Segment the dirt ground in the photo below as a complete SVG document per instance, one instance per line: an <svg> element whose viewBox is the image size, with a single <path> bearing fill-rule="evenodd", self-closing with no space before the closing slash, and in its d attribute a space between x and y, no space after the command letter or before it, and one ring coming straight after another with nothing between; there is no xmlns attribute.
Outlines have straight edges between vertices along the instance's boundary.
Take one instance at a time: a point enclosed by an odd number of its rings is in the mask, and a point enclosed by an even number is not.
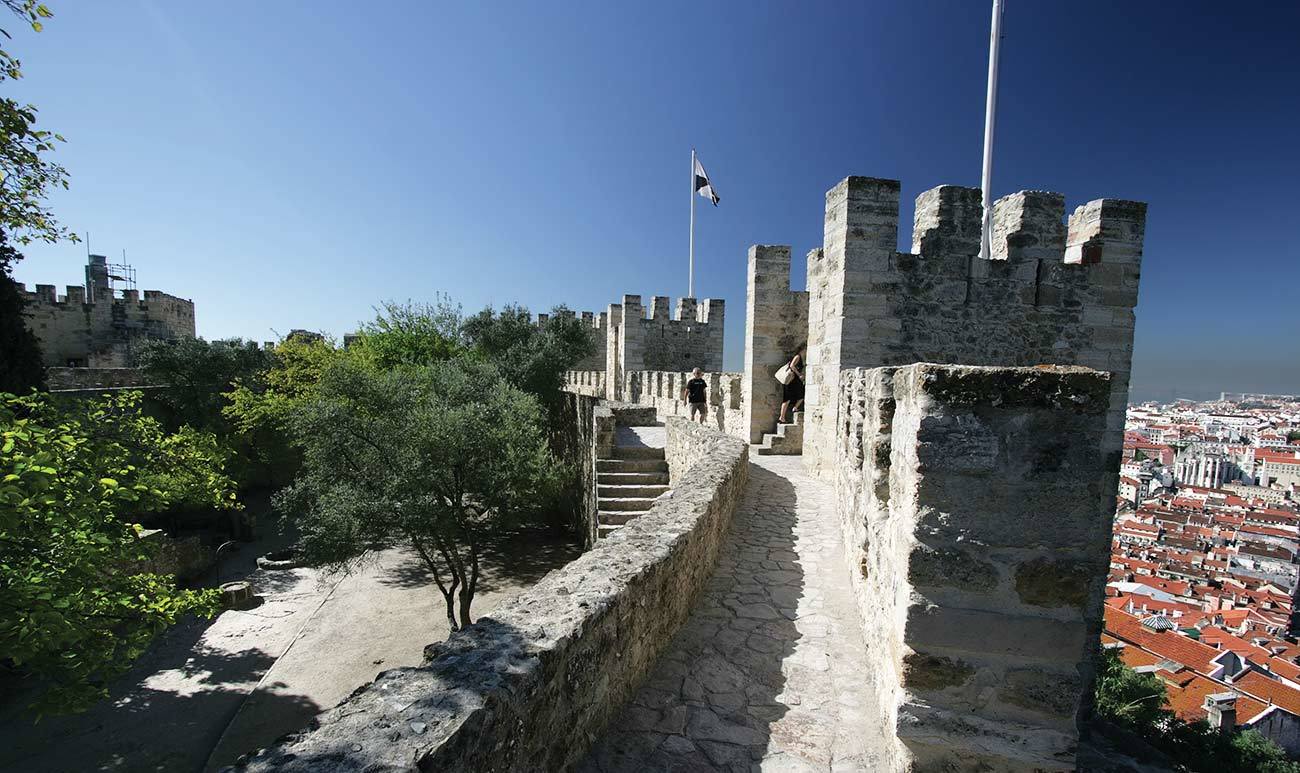
<svg viewBox="0 0 1300 773"><path fill-rule="evenodd" d="M413 554L399 547L385 551L351 574L331 574L312 567L275 571L255 570L255 556L283 547L288 538L269 535L223 560L220 580L250 579L262 602L249 610L228 610L212 620L185 620L165 633L113 688L109 698L79 716L46 718L33 725L21 690L0 696L0 769L29 772L134 771L199 772L231 763L240 755L300 727L385 669L420 663L424 646L448 636L445 607L433 581ZM495 604L576 557L581 550L572 542L544 532L520 532L493 547L474 606L475 617L487 614Z"/></svg>

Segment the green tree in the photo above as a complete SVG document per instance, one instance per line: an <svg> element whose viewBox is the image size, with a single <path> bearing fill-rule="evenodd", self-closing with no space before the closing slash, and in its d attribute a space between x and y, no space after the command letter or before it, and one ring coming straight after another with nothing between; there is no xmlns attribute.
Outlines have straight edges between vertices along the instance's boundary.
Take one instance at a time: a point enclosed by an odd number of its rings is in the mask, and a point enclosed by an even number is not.
<svg viewBox="0 0 1300 773"><path fill-rule="evenodd" d="M33 389L44 389L44 370L40 348L36 338L27 326L23 316L24 301L19 291L19 287L12 277L12 266L23 257L9 244L4 229L0 226L0 352L5 353L0 359L0 392L26 393Z"/></svg>
<svg viewBox="0 0 1300 773"><path fill-rule="evenodd" d="M464 353L461 329L463 318L460 307L451 303L447 297L440 295L434 304L384 302L376 311L376 317L372 322L364 324L359 331L357 340L349 347L349 352L368 359L377 367L386 368L404 364L422 365L449 360Z"/></svg>
<svg viewBox="0 0 1300 773"><path fill-rule="evenodd" d="M317 385L326 369L345 355L330 339L289 335L272 349L272 366L256 379L237 378L232 390L226 394L230 404L223 408L223 415L234 423L238 430L247 433L287 433L292 412L314 397Z"/></svg>
<svg viewBox="0 0 1300 773"><path fill-rule="evenodd" d="M78 711L106 694L109 681L126 670L154 636L186 612L209 614L216 609L217 592L176 589L173 577L144 571L142 562L150 556L151 544L141 539L140 517L179 504L237 508L232 483L222 472L224 460L212 436L189 430L171 434L140 410L140 393L126 393L112 397L57 406L47 395L0 395L0 653L44 686L34 706L42 712Z"/></svg>
<svg viewBox="0 0 1300 773"><path fill-rule="evenodd" d="M1105 718L1122 725L1139 731L1150 730L1169 720L1174 715L1168 709L1167 693L1164 683L1154 674L1140 674L1126 666L1113 649L1103 649L1102 661L1096 684L1096 711Z"/></svg>
<svg viewBox="0 0 1300 773"><path fill-rule="evenodd" d="M228 402L225 394L240 384L246 385L251 389L260 389L265 374L275 363L274 353L261 348L254 342L236 338L209 342L199 337L165 340L150 340L141 344L136 353L136 363L150 378L152 383L170 387L156 396L169 407L178 422L225 437L232 433L230 419L222 412Z"/></svg>
<svg viewBox="0 0 1300 773"><path fill-rule="evenodd" d="M1300 440L1300 430L1292 430L1287 433L1286 439L1288 443L1294 443Z"/></svg>
<svg viewBox="0 0 1300 773"><path fill-rule="evenodd" d="M22 245L36 239L52 243L65 239L76 239L53 216L46 203L49 193L56 188L69 188L66 170L48 157L64 137L49 130L37 128L37 110L32 104L21 104L12 98L0 97L0 226ZM50 9L34 0L3 0L5 6L38 33L43 29L43 20L53 17ZM0 81L20 79L22 75L21 62L7 50L0 48ZM7 38L11 37L7 31L0 31Z"/></svg>
<svg viewBox="0 0 1300 773"><path fill-rule="evenodd" d="M453 631L469 624L486 540L552 497L561 473L546 443L541 409L535 399L504 381L489 365L462 360L379 371L345 359L326 370L315 396L294 413L293 433L305 456L297 482L277 497L277 508L296 521L301 533L300 548L309 560L345 567L370 552L401 543L410 544L433 575L446 606L447 619Z"/></svg>
<svg viewBox="0 0 1300 773"><path fill-rule="evenodd" d="M553 417L559 400L565 372L575 364L595 351L595 330L573 316L562 306L554 308L545 324L538 325L527 308L509 304L498 313L489 307L464 321L463 328L464 337L474 354L494 364L509 382L538 398Z"/></svg>
<svg viewBox="0 0 1300 773"><path fill-rule="evenodd" d="M1113 650L1105 649L1095 689L1095 710L1099 716L1138 734L1187 770L1229 773L1300 773L1300 764L1288 760L1283 750L1269 739L1252 730L1225 734L1202 721L1189 723L1179 719L1167 707L1167 693L1164 683L1153 674L1140 674L1127 667Z"/></svg>

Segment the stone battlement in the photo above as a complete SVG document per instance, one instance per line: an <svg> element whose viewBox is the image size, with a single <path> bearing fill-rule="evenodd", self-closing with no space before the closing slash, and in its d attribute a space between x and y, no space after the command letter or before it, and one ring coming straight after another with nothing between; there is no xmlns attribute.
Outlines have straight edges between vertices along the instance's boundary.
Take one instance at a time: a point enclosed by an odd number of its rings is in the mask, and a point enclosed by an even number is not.
<svg viewBox="0 0 1300 773"><path fill-rule="evenodd" d="M621 303L609 305L607 313L605 370L609 376L607 383L615 386L623 383L623 374L638 371L689 371L696 367L712 372L721 371L723 362L724 302L718 299L679 298L671 318L669 314L671 299L666 296L653 296L648 310L643 307L640 295L623 295ZM612 399L618 399L616 394L607 394Z"/></svg>
<svg viewBox="0 0 1300 773"><path fill-rule="evenodd" d="M1146 210L1144 203L1100 198L1077 208L1066 223L1062 194L1026 190L1001 198L994 204L990 260L979 259L982 198L979 190L946 184L921 193L916 200L911 253L897 251L900 182L866 177L847 177L826 194L823 247L810 253L808 264L809 315L808 428L805 434L805 458L811 469L825 475L829 467L841 370L846 368L931 362L978 365L1024 366L1042 364L1081 365L1112 373L1112 423L1106 446L1118 449L1128 385Z"/></svg>
<svg viewBox="0 0 1300 773"><path fill-rule="evenodd" d="M122 367L130 364L129 348L136 339L194 338L195 334L195 308L193 301L156 290L144 290L142 300L139 290L122 290L117 298L102 289L98 298L90 298L85 286L66 286L64 295L58 295L55 285L37 284L34 291L19 288L25 304L23 313L29 327L38 338L46 367Z"/></svg>

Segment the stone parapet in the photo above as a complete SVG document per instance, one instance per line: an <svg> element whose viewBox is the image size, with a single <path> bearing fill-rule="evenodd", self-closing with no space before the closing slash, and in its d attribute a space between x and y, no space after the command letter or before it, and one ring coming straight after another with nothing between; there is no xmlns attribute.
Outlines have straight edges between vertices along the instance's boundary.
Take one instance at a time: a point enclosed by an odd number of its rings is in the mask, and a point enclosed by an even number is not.
<svg viewBox="0 0 1300 773"><path fill-rule="evenodd" d="M473 625L426 650L426 665L388 670L313 722L312 726L242 760L235 768L253 771L385 770L506 771L566 770L582 758L595 737L635 691L682 624L711 574L748 477L748 446L740 440L675 418L669 422L666 455L670 465L690 471L679 476L674 492L569 565L550 574Z"/></svg>
<svg viewBox="0 0 1300 773"><path fill-rule="evenodd" d="M151 384L144 371L135 368L51 367L46 369L46 379L50 391L74 391L153 387L159 385Z"/></svg>
<svg viewBox="0 0 1300 773"><path fill-rule="evenodd" d="M864 676L881 697L879 723L896 729L897 742L885 755L895 770L1074 770L1078 717L1087 716L1107 566L1111 508L1105 488L1112 462L1103 450L1111 391L1110 374L1074 367L1000 368L917 364L903 367L850 370L842 374L841 431L837 441L836 491L873 670Z"/></svg>
<svg viewBox="0 0 1300 773"><path fill-rule="evenodd" d="M605 373L594 371L567 371L565 389L581 394L599 396L618 395L610 401L652 408L660 419L676 416L689 416L689 407L681 398L681 392L692 375L688 372L638 371L625 372L617 383L606 380ZM747 439L744 414L743 373L704 373L703 378L709 382L708 402L709 408L706 425L728 434Z"/></svg>

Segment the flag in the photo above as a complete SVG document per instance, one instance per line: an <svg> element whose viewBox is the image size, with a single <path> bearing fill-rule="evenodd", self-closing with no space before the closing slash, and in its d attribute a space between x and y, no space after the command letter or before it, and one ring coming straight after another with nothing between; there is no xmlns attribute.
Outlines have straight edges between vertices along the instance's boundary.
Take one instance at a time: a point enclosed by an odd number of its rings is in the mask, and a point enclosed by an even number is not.
<svg viewBox="0 0 1300 773"><path fill-rule="evenodd" d="M715 191L701 163L696 156L694 160L694 189L699 195L710 199L716 207L719 201L719 197Z"/></svg>

